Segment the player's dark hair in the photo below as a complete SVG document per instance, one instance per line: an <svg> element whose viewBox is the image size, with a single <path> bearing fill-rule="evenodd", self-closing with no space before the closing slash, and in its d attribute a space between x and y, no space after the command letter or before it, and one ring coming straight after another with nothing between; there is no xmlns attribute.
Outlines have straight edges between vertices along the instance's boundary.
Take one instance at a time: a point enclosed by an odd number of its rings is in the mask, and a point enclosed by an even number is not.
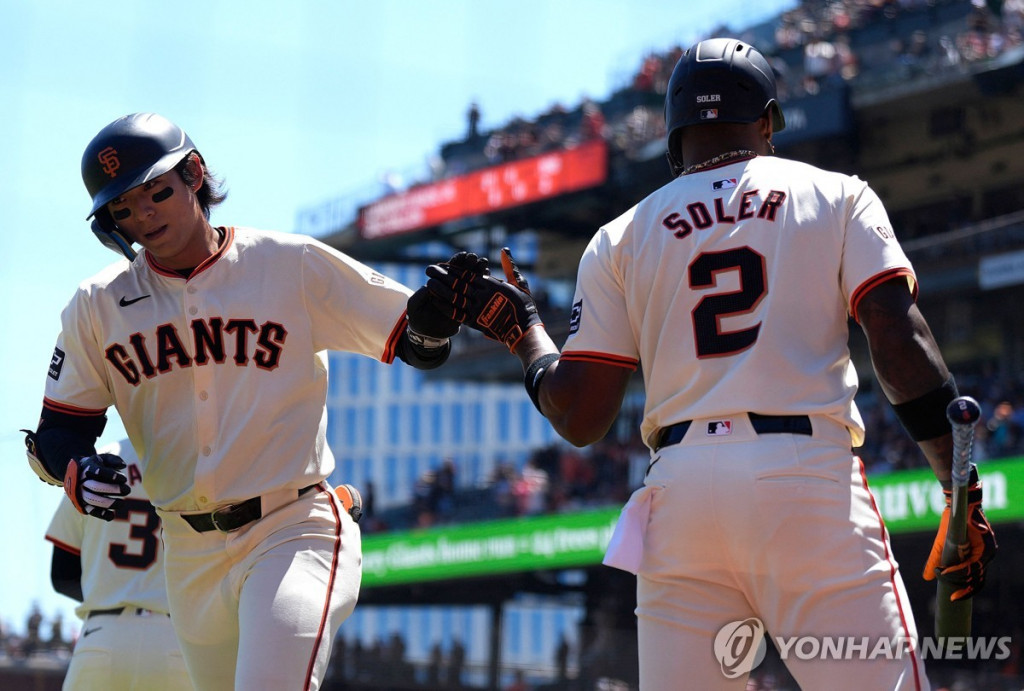
<svg viewBox="0 0 1024 691"><path fill-rule="evenodd" d="M211 173L201 156L199 156L200 168L202 172L202 185L196 193L197 199L205 217L209 220L211 209L224 201L227 196L227 191L222 189L223 181ZM174 168L188 187L194 187L198 180L188 165L191 155L182 159Z"/></svg>

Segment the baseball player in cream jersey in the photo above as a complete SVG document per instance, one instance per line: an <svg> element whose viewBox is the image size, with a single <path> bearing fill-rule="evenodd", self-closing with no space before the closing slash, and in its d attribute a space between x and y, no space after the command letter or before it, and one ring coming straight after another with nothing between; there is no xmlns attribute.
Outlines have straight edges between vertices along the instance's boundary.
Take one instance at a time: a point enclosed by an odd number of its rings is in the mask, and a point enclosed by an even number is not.
<svg viewBox="0 0 1024 691"><path fill-rule="evenodd" d="M604 437L618 413L632 370L642 367L646 398L641 430L652 455L645 482L623 509L604 562L636 574L640 687L645 690L744 689L761 635L831 637L875 643L917 640L916 626L885 528L852 447L861 443L866 430L853 402L859 380L848 351L848 317L856 319L866 334L879 383L942 482L949 481L952 443L944 408L956 395L955 385L915 301L917 281L877 195L860 179L773 157L772 133L785 127L771 68L755 48L734 39L708 39L688 49L675 68L666 95L669 159L676 178L597 231L581 259L569 335L560 353L543 328L527 286L506 252L502 258L508 283L489 276L472 278L448 264L428 267L428 287L441 309L508 346L523 363L528 394L561 435L581 447ZM803 689L927 689L922 661L909 643L897 655L784 661ZM972 549L956 567L939 571L968 597L984 583L984 565L995 553L995 541L979 505L971 519Z"/></svg>
<svg viewBox="0 0 1024 691"><path fill-rule="evenodd" d="M141 471L137 457L126 439L100 450L118 456L127 463L123 471L132 490L120 505L115 519L109 522L92 519L77 511L67 496L61 501L45 536L54 545L51 578L55 589L80 603L75 612L84 622L62 686L69 691L176 691L192 688L171 622L164 575L160 519L141 485Z"/></svg>
<svg viewBox="0 0 1024 691"><path fill-rule="evenodd" d="M137 113L116 120L98 133L83 153L82 175L92 199L93 230L101 241L127 257L83 282L62 313L62 328L47 377L41 422L27 438L30 465L43 480L62 485L78 511L107 521L115 518L130 488L121 458L94 452L109 406L115 407L140 458L142 482L163 523L166 579L172 619L191 679L197 689L319 689L335 632L355 607L361 576L360 532L339 495L325 483L335 464L326 440L327 350L348 350L391 364L396 357L420 369L442 365L459 324L431 307L424 288L416 293L308 236L210 225L209 212L225 195L189 137L176 125L156 114Z"/></svg>

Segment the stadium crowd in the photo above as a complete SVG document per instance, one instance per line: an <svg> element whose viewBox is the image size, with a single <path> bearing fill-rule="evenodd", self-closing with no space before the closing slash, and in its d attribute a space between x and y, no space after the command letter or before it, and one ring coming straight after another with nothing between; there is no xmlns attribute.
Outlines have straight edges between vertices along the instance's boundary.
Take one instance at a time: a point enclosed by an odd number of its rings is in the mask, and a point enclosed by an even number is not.
<svg viewBox="0 0 1024 691"><path fill-rule="evenodd" d="M69 658L77 637L77 631L70 638L65 636L65 622L60 611L50 618L45 617L38 604L34 603L27 617L23 632L15 631L8 620L0 621L0 664L24 664L33 659L42 659L66 662Z"/></svg>
<svg viewBox="0 0 1024 691"><path fill-rule="evenodd" d="M737 32L724 25L707 35L736 35L756 43L768 57L776 73L781 101L811 95L839 85L899 81L965 68L980 61L992 59L1024 45L1024 0L983 1L949 0L806 0L779 16L770 39L754 35L752 30ZM600 136L627 155L664 136L663 97L673 68L684 50L677 45L646 54L626 85L603 105L587 97L573 109L558 103L532 120L518 116L487 133L480 130L481 104L472 103L467 114L469 125L463 146L450 147L451 154L432 170L434 179L458 175L484 167L574 146ZM969 5L967 15L944 21L940 8ZM853 39L865 29L872 28L874 40L858 42ZM918 19L913 30L904 34L900 19Z"/></svg>

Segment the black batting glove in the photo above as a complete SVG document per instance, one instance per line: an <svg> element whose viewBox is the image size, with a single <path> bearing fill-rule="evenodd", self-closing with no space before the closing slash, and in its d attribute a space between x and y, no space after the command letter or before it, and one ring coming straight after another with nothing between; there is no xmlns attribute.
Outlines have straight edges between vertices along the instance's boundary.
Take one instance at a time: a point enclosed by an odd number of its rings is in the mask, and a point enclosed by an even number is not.
<svg viewBox="0 0 1024 691"><path fill-rule="evenodd" d="M460 270L486 276L490 275L489 265L489 261L486 257L482 257L475 254L463 251L455 254L445 263L450 267Z"/></svg>
<svg viewBox="0 0 1024 691"><path fill-rule="evenodd" d="M410 297L407 304L407 316L410 340L419 345L426 345L434 341L445 341L458 333L461 323L449 309L441 308L429 299L429 290L424 285ZM488 259L472 253L458 252L445 264L462 273L470 276L475 275L485 276L489 274Z"/></svg>
<svg viewBox="0 0 1024 691"><path fill-rule="evenodd" d="M460 328L460 322L448 316L440 309L431 302L427 287L423 286L410 296L407 303L407 316L410 338L413 342L424 341L445 341L457 334Z"/></svg>
<svg viewBox="0 0 1024 691"><path fill-rule="evenodd" d="M513 353L525 333L531 328L542 324L536 305L530 293L520 287L526 283L512 261L507 249L502 251L509 256L503 259L506 274L516 285L495 278L489 275L482 275L446 264L432 265L426 271L429 278L427 285L432 301L443 311L493 340L501 342Z"/></svg>
<svg viewBox="0 0 1024 691"><path fill-rule="evenodd" d="M127 477L121 472L127 465L117 454L100 454L72 459L67 467L64 478L64 489L71 502L80 513L109 521L113 520L121 503L121 498L131 493Z"/></svg>

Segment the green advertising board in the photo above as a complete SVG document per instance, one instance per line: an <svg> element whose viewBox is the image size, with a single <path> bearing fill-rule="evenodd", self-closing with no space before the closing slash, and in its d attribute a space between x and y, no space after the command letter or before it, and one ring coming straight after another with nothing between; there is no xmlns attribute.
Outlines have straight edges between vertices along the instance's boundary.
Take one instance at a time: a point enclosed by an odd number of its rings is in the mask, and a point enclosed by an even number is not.
<svg viewBox="0 0 1024 691"><path fill-rule="evenodd" d="M474 577L543 569L557 569L596 565L601 562L620 510L616 506L603 509L527 518L499 520L412 531L365 536L363 542L363 588L447 579ZM941 490L929 468L869 476L869 485L891 533L936 530L944 503ZM984 486L986 515L992 523L1024 519L1024 457L979 464L979 470Z"/></svg>
<svg viewBox="0 0 1024 691"><path fill-rule="evenodd" d="M366 536L363 541L363 587L498 574L528 570L576 567L600 563L619 514L620 506L606 509L528 518L489 521L424 530Z"/></svg>
<svg viewBox="0 0 1024 691"><path fill-rule="evenodd" d="M882 474L869 475L869 485L890 533L936 530L944 505L944 498L931 470L921 469ZM1024 458L1016 458L985 462L978 465L979 475L983 485L985 516L993 523L1024 519Z"/></svg>

